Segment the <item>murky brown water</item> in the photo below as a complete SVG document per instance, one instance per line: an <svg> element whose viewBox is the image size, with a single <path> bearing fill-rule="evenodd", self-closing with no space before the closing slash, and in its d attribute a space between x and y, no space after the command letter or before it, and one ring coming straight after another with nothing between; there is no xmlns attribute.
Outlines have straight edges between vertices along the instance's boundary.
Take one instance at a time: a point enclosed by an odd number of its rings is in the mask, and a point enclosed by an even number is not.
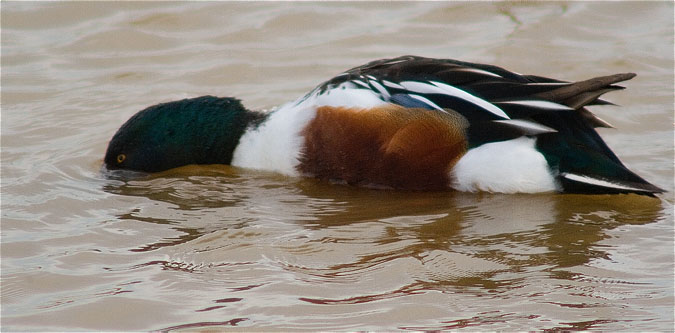
<svg viewBox="0 0 675 333"><path fill-rule="evenodd" d="M398 330L456 329L479 330L578 329L671 331L673 327L673 2L549 3L211 3L2 3L2 330L169 330L173 329L258 330ZM574 80L632 70L640 75L626 84L628 89L607 96L622 107L597 107L593 110L618 128L600 133L632 169L670 192L657 198L635 196L509 195L450 193L414 193L368 190L224 167L188 167L143 179L124 181L106 178L99 170L107 142L120 124L138 110L155 103L207 94L241 97L250 108L268 108L297 97L333 75L370 60L404 54L444 57L497 64L519 72Z"/></svg>

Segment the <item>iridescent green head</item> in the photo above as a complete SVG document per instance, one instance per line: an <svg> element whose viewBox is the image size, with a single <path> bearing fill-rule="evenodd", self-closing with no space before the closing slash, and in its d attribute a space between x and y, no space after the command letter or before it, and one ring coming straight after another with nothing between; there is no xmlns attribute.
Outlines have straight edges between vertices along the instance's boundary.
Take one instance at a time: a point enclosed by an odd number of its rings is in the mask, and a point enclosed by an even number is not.
<svg viewBox="0 0 675 333"><path fill-rule="evenodd" d="M233 98L221 98L208 96L194 98L160 104L149 107L137 113L121 126L110 142L104 160L107 169L123 169L150 172L156 172L191 164L230 164L234 150L247 127L260 122L264 118L263 114L246 110L238 100Z"/></svg>

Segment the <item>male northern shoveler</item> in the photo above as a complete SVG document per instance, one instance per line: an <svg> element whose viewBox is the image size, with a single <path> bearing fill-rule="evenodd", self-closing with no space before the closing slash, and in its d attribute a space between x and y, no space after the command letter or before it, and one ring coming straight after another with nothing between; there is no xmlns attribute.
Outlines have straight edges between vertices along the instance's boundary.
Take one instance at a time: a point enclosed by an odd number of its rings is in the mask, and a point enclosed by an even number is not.
<svg viewBox="0 0 675 333"><path fill-rule="evenodd" d="M137 113L122 126L110 141L104 161L107 168L155 172L190 164L230 164L235 166L274 171L293 176L305 176L335 180L358 185L417 190L455 189L461 191L519 192L632 193L651 195L664 191L627 169L593 128L611 126L588 111L584 106L611 104L598 98L604 93L624 88L613 84L635 77L632 73L616 74L573 83L538 76L517 74L496 66L443 59L404 56L399 58L379 60L351 69L323 83L303 97L268 113L246 110L237 99L206 96L155 105Z"/></svg>

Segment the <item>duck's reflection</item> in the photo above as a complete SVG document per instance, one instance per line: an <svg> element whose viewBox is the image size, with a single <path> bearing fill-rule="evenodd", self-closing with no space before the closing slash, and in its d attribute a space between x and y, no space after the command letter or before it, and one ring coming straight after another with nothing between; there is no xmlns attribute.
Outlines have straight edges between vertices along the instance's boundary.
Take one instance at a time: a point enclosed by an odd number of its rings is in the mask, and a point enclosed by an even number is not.
<svg viewBox="0 0 675 333"><path fill-rule="evenodd" d="M246 242L260 244L256 250L265 252L263 256L277 258L283 268L319 280L344 279L373 270L387 271L385 264L396 260L402 264L410 280L402 292L412 292L417 289L439 289L462 286L495 290L514 282L513 274L537 267L557 278L572 278L563 268L585 264L594 259L606 257L608 253L597 243L608 237L607 231L622 225L651 223L665 217L660 199L632 195L606 195L602 196L545 194L529 195L507 195L440 192L406 192L371 190L306 179L296 179L223 167L187 167L135 180L112 180L105 190L119 195L141 197L130 210L118 218L170 225L185 235L139 246L137 251L151 251L167 247L193 247L226 248L225 243L231 244L234 230L256 230ZM226 253L208 260L233 260Z"/></svg>

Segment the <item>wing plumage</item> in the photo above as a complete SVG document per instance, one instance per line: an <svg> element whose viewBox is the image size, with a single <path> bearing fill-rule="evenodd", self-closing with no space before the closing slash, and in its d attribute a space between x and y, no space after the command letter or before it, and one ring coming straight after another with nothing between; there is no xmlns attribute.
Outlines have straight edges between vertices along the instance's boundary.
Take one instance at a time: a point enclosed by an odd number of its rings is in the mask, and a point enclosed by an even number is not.
<svg viewBox="0 0 675 333"><path fill-rule="evenodd" d="M626 73L600 77L578 82L569 82L533 75L521 75L496 66L445 59L436 59L413 56L403 56L398 58L377 60L351 69L321 84L297 103L309 100L321 105L354 107L361 104L364 108L390 103L409 108L422 108L444 112L451 110L466 118L470 125L467 132L469 148L525 136L537 136L537 148L545 157L566 190L578 192L627 192L654 193L664 191L649 183L627 169L607 146L593 128L612 126L592 113L584 106L610 104L599 97L605 93L623 88L614 84L633 78L636 74Z"/></svg>
<svg viewBox="0 0 675 333"><path fill-rule="evenodd" d="M404 56L399 58L378 60L365 65L353 68L320 85L311 94L321 94L338 87L345 88L345 82L356 88L369 90L383 101L406 106L406 101L419 107L419 102L427 102L426 107L430 109L451 109L461 114L471 121L478 120L501 120L514 118L525 119L534 114L545 112L576 110L588 115L589 121L595 117L583 106L598 104L610 104L598 98L604 93L622 88L612 84L631 79L636 74L628 73L596 78L589 80L573 83L538 76L518 74L493 65L478 64L447 59L436 59L413 56ZM602 121L591 122L594 127L609 125Z"/></svg>

